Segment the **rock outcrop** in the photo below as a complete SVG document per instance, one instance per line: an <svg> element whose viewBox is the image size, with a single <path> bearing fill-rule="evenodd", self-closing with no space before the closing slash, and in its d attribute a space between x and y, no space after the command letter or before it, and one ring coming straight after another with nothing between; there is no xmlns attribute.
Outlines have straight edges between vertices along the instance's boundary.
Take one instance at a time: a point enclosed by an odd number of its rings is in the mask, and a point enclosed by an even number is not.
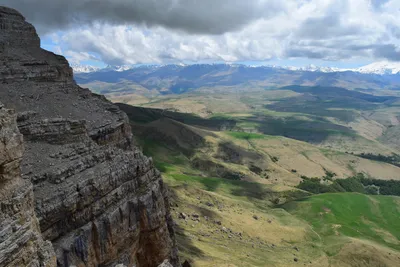
<svg viewBox="0 0 400 267"><path fill-rule="evenodd" d="M20 169L20 164L24 150L22 136L17 129L16 116L12 110L7 110L0 103L0 209L0 266L7 266L11 267L26 266L36 267L43 266L56 266L56 260L53 249L50 242L43 241L40 230L38 221L34 211L34 201L32 184L27 180L22 180Z"/></svg>
<svg viewBox="0 0 400 267"><path fill-rule="evenodd" d="M159 173L154 167L151 159L144 156L135 145L126 115L104 98L76 85L73 79L72 70L65 58L41 49L39 39L33 26L26 22L23 16L13 9L0 7L0 99L7 107L16 110L18 127L25 140L25 152L22 157L22 176L27 188L33 183L35 202L34 206L42 235L37 235L37 241L33 242L39 252L41 247L49 248L43 240L50 240L54 249L58 266L115 266L119 264L127 266L157 266L167 262L173 266L179 265L172 221L169 211L167 192ZM55 266L44 261L45 256L51 256L51 251L44 253L37 253L41 261L38 266ZM0 266L17 266L9 264L0 257ZM3 235L0 229L0 240L3 246ZM35 222L35 214L31 212L32 222ZM0 245L0 256L5 249ZM9 261L10 256L6 254L5 260ZM20 243L13 244L20 249Z"/></svg>

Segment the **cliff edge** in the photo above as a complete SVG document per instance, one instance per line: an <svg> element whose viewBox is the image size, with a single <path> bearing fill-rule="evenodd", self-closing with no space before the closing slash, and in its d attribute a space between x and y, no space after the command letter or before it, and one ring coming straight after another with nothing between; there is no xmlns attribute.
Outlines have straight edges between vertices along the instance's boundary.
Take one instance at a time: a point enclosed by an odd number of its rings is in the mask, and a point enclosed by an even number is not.
<svg viewBox="0 0 400 267"><path fill-rule="evenodd" d="M13 146L18 152L9 157L21 162L22 179L15 162L11 173L3 175L7 161L0 157L0 190L11 194L1 194L0 253L0 266L19 266L15 258L23 258L24 245L31 244L37 253L31 253L28 258L34 264L29 266L55 266L55 255L58 266L113 266L120 264L127 266L156 266L163 264L179 265L166 188L159 173L154 167L152 160L144 156L134 143L126 114L104 98L78 86L73 79L72 70L65 58L40 48L40 40L33 26L18 12L10 8L0 7L0 99L7 108L16 111L18 127L24 138L25 151L22 155L22 141L12 123L8 123L14 132ZM19 206L22 214L30 220L31 238L36 237L31 241L12 243L5 234L10 224L2 222L8 215L6 205L16 193L26 188L26 201ZM11 242L16 251L9 252L5 242ZM0 146L0 155L11 150ZM9 112L1 107L0 116ZM32 201L32 183L35 202ZM52 246L44 240L51 241ZM2 124L1 135L4 128Z"/></svg>

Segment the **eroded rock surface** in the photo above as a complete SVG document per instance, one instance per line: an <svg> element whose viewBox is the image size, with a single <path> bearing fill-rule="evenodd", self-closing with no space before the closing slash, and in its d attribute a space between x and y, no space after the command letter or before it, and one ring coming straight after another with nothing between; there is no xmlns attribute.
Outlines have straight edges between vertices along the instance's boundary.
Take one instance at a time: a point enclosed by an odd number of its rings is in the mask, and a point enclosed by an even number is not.
<svg viewBox="0 0 400 267"><path fill-rule="evenodd" d="M0 209L0 266L8 267L29 266L33 267L46 266L56 266L56 261L53 249L51 243L43 241L40 230L38 221L34 211L34 201L32 184L27 180L22 180L20 169L20 164L24 150L22 136L17 129L16 116L12 110L7 110L0 103Z"/></svg>
<svg viewBox="0 0 400 267"><path fill-rule="evenodd" d="M26 150L22 159L22 175L26 182L33 182L34 190L36 215L39 220L43 239L51 241L57 257L57 266L114 266L118 264L129 266L158 266L167 260L172 266L179 266L166 188L163 183L160 174L154 167L151 159L145 157L135 146L127 116L104 98L76 85L73 79L72 71L65 58L39 48L40 41L32 25L26 22L23 16L13 9L0 7L0 100L9 108L15 109L18 114L18 127L24 136Z"/></svg>

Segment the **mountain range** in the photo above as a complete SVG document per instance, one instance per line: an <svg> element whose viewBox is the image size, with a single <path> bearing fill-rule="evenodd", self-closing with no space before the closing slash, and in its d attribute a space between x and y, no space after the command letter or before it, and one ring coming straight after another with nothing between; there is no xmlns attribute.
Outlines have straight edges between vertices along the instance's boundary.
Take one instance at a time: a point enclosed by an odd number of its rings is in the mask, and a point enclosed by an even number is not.
<svg viewBox="0 0 400 267"><path fill-rule="evenodd" d="M89 73L101 71L115 71L120 72L128 70L132 68L131 66L124 65L118 66L114 66L108 65L107 67L103 68L98 67L89 65L87 65L71 64L72 70L73 68L74 73Z"/></svg>
<svg viewBox="0 0 400 267"><path fill-rule="evenodd" d="M253 68L262 67L268 67L280 69L285 69L295 71L299 71L322 72L326 73L337 72L343 72L347 71L363 73L368 74L377 74L381 75L388 74L400 74L400 63L384 61L376 62L357 68L342 68L321 66L317 66L313 64L307 65L302 67L286 66L273 65L257 66L248 66ZM115 66L109 65L104 68L97 67L89 65L72 64L71 66L75 73L88 73L100 71L112 71L112 70L120 72L130 70L138 67L137 66L131 65L123 65ZM149 65L155 67L162 67L166 65ZM177 65L183 67L189 65L181 64ZM241 65L239 64L230 64L233 65Z"/></svg>
<svg viewBox="0 0 400 267"><path fill-rule="evenodd" d="M105 94L112 88L115 93L116 83L119 89L127 90L131 93L137 93L138 88L141 93L178 94L203 88L229 87L239 89L259 89L278 88L291 85L314 86L332 86L355 90L367 91L382 90L400 90L400 65L379 62L356 69L350 70L311 66L301 68L270 66L251 66L232 64L205 64L183 65L143 65L134 67L122 66L99 69L92 71L88 68L75 68L75 79L80 84Z"/></svg>

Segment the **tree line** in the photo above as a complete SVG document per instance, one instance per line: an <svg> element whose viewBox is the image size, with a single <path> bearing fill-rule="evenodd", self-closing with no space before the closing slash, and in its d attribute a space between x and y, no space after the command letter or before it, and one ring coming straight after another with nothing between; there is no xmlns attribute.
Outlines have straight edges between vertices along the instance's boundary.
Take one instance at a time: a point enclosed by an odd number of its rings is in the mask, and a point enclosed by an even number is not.
<svg viewBox="0 0 400 267"><path fill-rule="evenodd" d="M297 187L300 189L316 194L326 193L345 192L356 192L365 194L376 195L389 195L400 196L400 181L394 180L383 180L371 178L366 177L364 174L360 173L354 176L344 179L338 179L332 180L327 177L319 178L310 178L302 175L303 180Z"/></svg>

